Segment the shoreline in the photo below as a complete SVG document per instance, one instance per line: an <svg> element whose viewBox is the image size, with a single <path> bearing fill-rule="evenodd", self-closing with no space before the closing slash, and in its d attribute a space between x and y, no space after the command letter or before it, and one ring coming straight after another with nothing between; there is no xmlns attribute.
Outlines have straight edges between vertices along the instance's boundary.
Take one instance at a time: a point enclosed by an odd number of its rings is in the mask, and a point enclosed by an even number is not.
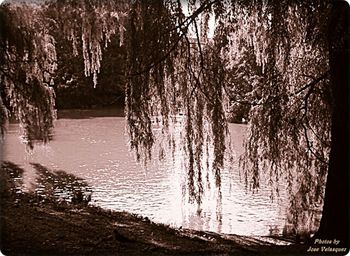
<svg viewBox="0 0 350 256"><path fill-rule="evenodd" d="M84 200L74 200L74 202L58 201L51 198L43 198L31 192L19 192L17 186L19 171L10 165L3 164L0 169L1 179L1 251L5 256L16 255L285 255L301 253L302 256L305 252L306 245L277 245L271 242L272 238L264 237L254 237L224 234L186 229L178 229L172 228L167 225L152 222L148 218L125 212L117 212L90 205Z"/></svg>
<svg viewBox="0 0 350 256"><path fill-rule="evenodd" d="M57 119L82 119L86 118L103 117L125 117L124 106L118 106L120 105L116 106L112 106L100 108L77 109L65 109L57 110Z"/></svg>

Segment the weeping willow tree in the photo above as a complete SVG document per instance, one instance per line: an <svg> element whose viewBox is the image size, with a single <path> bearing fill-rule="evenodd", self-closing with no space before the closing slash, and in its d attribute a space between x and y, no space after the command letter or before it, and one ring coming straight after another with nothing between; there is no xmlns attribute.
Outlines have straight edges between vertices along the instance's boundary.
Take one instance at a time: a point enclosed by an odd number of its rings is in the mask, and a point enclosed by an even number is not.
<svg viewBox="0 0 350 256"><path fill-rule="evenodd" d="M0 122L2 132L9 112L5 106L6 102L11 111L20 122L24 132L24 139L32 148L32 142L37 140L48 141L53 122L55 116L54 103L54 93L50 85L51 81L51 76L56 69L56 62L55 39L47 33L47 29L45 26L45 19L40 9L29 8L23 8L15 6L11 9L6 6L1 6L0 13L1 24L0 41L0 60L1 64L0 69L1 97L0 104L1 113Z"/></svg>
<svg viewBox="0 0 350 256"><path fill-rule="evenodd" d="M0 42L1 46L0 51L1 66L0 71L1 93L0 109L1 115L1 130L3 134L6 121L10 113L19 120L23 130L23 139L32 148L34 140L46 142L50 139L50 133L56 114L55 110L53 84L54 73L57 69L56 40L52 35L60 28L61 32L72 45L72 56L78 56L78 44L80 44L84 61L84 72L86 76L92 76L95 87L97 83L97 75L100 71L102 56L102 49L106 47L114 34L121 35L117 38L123 41L124 28L118 25L125 15L124 10L126 4L120 1L115 2L93 1L57 1L41 5L35 4L1 4L0 15L1 23ZM63 27L59 26L61 19L75 21L71 23L64 23ZM118 10L118 12L110 12L110 10ZM53 14L52 9L56 8Z"/></svg>
<svg viewBox="0 0 350 256"><path fill-rule="evenodd" d="M200 203L203 192L203 183L204 177L209 176L209 168L205 168L202 161L205 155L209 155L209 150L214 150L214 158L209 164L209 157L206 164L213 171L217 186L220 186L220 171L223 166L225 147L226 122L222 103L224 96L222 86L224 73L219 63L220 59L209 52L202 44L207 39L205 33L208 28L208 18L203 18L200 25L196 23L200 21L199 15L207 17L212 3L203 2L197 9L195 3L187 5L188 11L194 10L192 14L186 17L183 12L184 6L179 2L169 2L164 3L142 2L135 2L131 7L130 19L127 25L127 32L128 72L129 81L126 86L126 111L132 148L136 150L138 158L142 157L146 160L151 157L151 150L154 143L154 136L152 128L153 117L161 116L160 122L163 128L163 133L168 134L177 123L175 117L181 113L185 115L181 122L183 132L180 140L187 159L186 164L189 199ZM170 137L170 147L174 147L175 140Z"/></svg>
<svg viewBox="0 0 350 256"><path fill-rule="evenodd" d="M247 3L238 1L233 4L214 1L189 1L186 6L176 3L159 3L156 8L152 3L135 3L131 16L130 41L130 82L127 86L127 115L132 146L137 152L142 151L149 159L154 140L152 117L161 115L165 133L170 125L168 121L177 111L184 112L182 144L185 148L188 191L190 198L200 204L204 190L204 185L209 184L204 177L214 177L216 187L220 189L221 172L225 161L228 111L232 102L250 104L249 135L245 144L245 151L241 163L247 184L254 190L259 189L261 176L267 179L273 196L278 195L280 183L285 180L290 197L291 222L295 229L315 229L317 220L315 215L322 207L330 146L331 104L326 27L329 7L326 3L315 3L311 6L287 2L276 3L264 2ZM253 88L245 95L236 94L241 85L234 82L241 75ZM208 39L208 22L211 15L215 16L216 24L214 38ZM162 26L156 22L170 16L165 10L179 14ZM310 12L320 13L318 19L310 20ZM243 73L234 69L241 65L246 69ZM246 65L249 51L251 65ZM187 17L182 11L187 8Z"/></svg>
<svg viewBox="0 0 350 256"><path fill-rule="evenodd" d="M83 55L85 76L91 76L96 87L104 51L112 37L125 47L127 55L125 69L119 72L125 76L125 110L131 148L135 151L137 159L146 162L152 157L152 149L158 139L152 125L161 125L163 137L167 139L169 152L181 148L185 155L185 168L187 175L187 192L190 200L200 204L206 190L214 185L218 189L220 198L221 172L230 153L227 141L228 129L227 120L234 106L241 103L249 107L249 133L245 143L245 152L240 161L247 186L254 191L259 189L262 180L268 179L272 197L278 196L281 183L286 183L290 199L291 222L295 227L315 224L315 220L309 214L321 208L325 199L319 237L330 232L347 244L346 205L330 206L339 192L334 184L340 181L345 192L346 186L346 156L341 150L337 151L341 144L337 136L347 137L347 124L335 126L341 118L348 118L343 105L347 102L340 96L346 94L346 61L340 57L347 50L346 15L338 17L331 11L339 5L321 1L313 1L309 3L294 1L219 1L215 0L185 1L83 1L53 1L42 8L15 9L1 6L1 18L4 22L1 31L1 125L6 117L6 106L10 107L24 127L28 141L47 138L54 116L53 102L50 87L50 75L55 69L55 41L47 24L54 24L59 19L64 19L63 34L72 45L73 55ZM334 225L330 218L335 218L327 207L338 207L342 221ZM47 21L43 9L57 12ZM336 36L328 31L331 24L337 29ZM340 178L328 181L337 171ZM329 171L326 193L323 193ZM242 84L248 86L249 90L242 90ZM179 137L174 135L176 130L181 131Z"/></svg>
<svg viewBox="0 0 350 256"><path fill-rule="evenodd" d="M248 46L255 54L255 63L256 67L248 78L253 86L249 95L240 96L243 100L251 104L248 140L245 144L245 153L242 158L242 165L246 181L254 191L259 188L261 176L267 179L272 192L271 196L278 195L280 182L287 182L287 189L291 197L290 204L291 217L289 221L298 230L303 228L310 229L315 229L315 212L321 210L324 194L324 189L330 145L330 132L331 100L329 82L329 69L327 52L325 46L326 34L320 35L316 29L322 30L328 10L327 4L316 4L312 7L320 14L320 19L313 21L308 20L310 6L294 3L282 2L278 4L272 4L261 2L248 7L249 13L244 9L236 8L231 17L238 19L237 23L227 21L223 23L233 26L231 40L229 47L231 62L237 62L237 57L242 55L241 51L246 51ZM315 34L319 36L314 38Z"/></svg>

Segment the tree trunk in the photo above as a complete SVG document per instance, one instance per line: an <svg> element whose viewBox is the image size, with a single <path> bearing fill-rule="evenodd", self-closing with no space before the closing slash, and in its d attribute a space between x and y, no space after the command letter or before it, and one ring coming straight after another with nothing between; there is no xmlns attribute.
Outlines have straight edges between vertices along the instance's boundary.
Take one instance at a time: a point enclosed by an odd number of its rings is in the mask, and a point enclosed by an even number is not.
<svg viewBox="0 0 350 256"><path fill-rule="evenodd" d="M315 237L318 238L330 240L336 239L341 241L341 247L349 247L349 237L348 233L349 229L349 174L349 110L348 106L349 92L349 46L349 8L346 2L336 1L333 4L328 35L329 45L329 58L331 78L331 84L333 100L332 125L331 132L331 148L323 211L320 227Z"/></svg>

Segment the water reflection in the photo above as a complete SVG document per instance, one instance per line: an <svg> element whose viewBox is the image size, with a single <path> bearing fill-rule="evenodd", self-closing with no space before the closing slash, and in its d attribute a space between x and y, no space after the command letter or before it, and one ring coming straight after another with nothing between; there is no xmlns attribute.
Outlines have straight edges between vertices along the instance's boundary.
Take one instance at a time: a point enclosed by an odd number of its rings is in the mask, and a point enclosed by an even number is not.
<svg viewBox="0 0 350 256"><path fill-rule="evenodd" d="M16 201L20 201L21 196L24 192L28 192L34 195L39 202L44 202L47 200L52 200L60 202L78 204L86 205L91 201L92 189L87 182L80 178L61 170L55 171L56 170L51 170L42 165L33 162L32 165L36 171L37 178L35 184L33 184L33 190L29 191L24 191L23 181L23 177L25 173L25 170L19 166L11 162L6 161L1 164L0 172L1 171L0 175L1 195L6 196L16 196Z"/></svg>
<svg viewBox="0 0 350 256"><path fill-rule="evenodd" d="M55 171L49 169L37 163L32 163L32 165L35 169L38 175L36 180L36 184L35 193L37 197L43 200L48 199L53 199L58 201L62 201L69 202L76 204L88 204L91 200L92 189L87 183L87 182L80 178L61 170Z"/></svg>
<svg viewBox="0 0 350 256"><path fill-rule="evenodd" d="M225 167L222 173L221 202L217 202L214 189L208 190L207 198L199 209L183 198L183 189L187 183L184 165L182 160L183 148L179 145L175 145L174 159L166 158L162 161L158 161L157 154L161 147L156 149L154 160L145 168L136 162L133 156L129 151L124 118L110 117L84 119L60 119L55 123L54 139L45 145L36 145L33 151L28 153L18 138L19 130L18 125L10 124L5 139L3 159L17 164L25 169L24 177L24 185L29 188L31 183L38 189L37 193L47 192L57 199L72 201L73 195L77 194L78 198L88 198L91 193L91 204L119 211L126 211L146 216L154 221L168 224L179 227L244 235L269 235L270 225L277 225L281 231L285 221L285 212L277 202L271 202L269 189L262 186L259 192L254 194L246 190L244 183L240 182L237 160L242 151L242 140L245 130L245 126L239 125L230 125L230 130L233 150L231 155L234 160L234 165ZM76 186L71 186L76 180L71 176L84 178L85 183L79 178ZM75 192L77 187L81 187L81 192ZM65 170L61 174L55 170ZM163 148L167 148L163 140ZM61 186L57 184L66 184Z"/></svg>
<svg viewBox="0 0 350 256"><path fill-rule="evenodd" d="M17 165L11 162L6 161L1 164L1 184L0 184L2 194L9 192L12 193L16 194L20 194L22 193L23 183L23 176L24 170Z"/></svg>

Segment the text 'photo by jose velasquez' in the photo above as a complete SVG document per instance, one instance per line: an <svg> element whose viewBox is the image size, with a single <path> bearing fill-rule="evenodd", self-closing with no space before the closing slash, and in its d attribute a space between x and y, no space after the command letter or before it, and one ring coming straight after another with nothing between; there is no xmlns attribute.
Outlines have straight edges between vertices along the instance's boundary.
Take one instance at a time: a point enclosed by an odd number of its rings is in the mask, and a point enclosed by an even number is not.
<svg viewBox="0 0 350 256"><path fill-rule="evenodd" d="M0 255L12 256L61 255L276 255L347 255L349 251L349 60L349 3L338 0L37 0L2 0L0 7Z"/></svg>

